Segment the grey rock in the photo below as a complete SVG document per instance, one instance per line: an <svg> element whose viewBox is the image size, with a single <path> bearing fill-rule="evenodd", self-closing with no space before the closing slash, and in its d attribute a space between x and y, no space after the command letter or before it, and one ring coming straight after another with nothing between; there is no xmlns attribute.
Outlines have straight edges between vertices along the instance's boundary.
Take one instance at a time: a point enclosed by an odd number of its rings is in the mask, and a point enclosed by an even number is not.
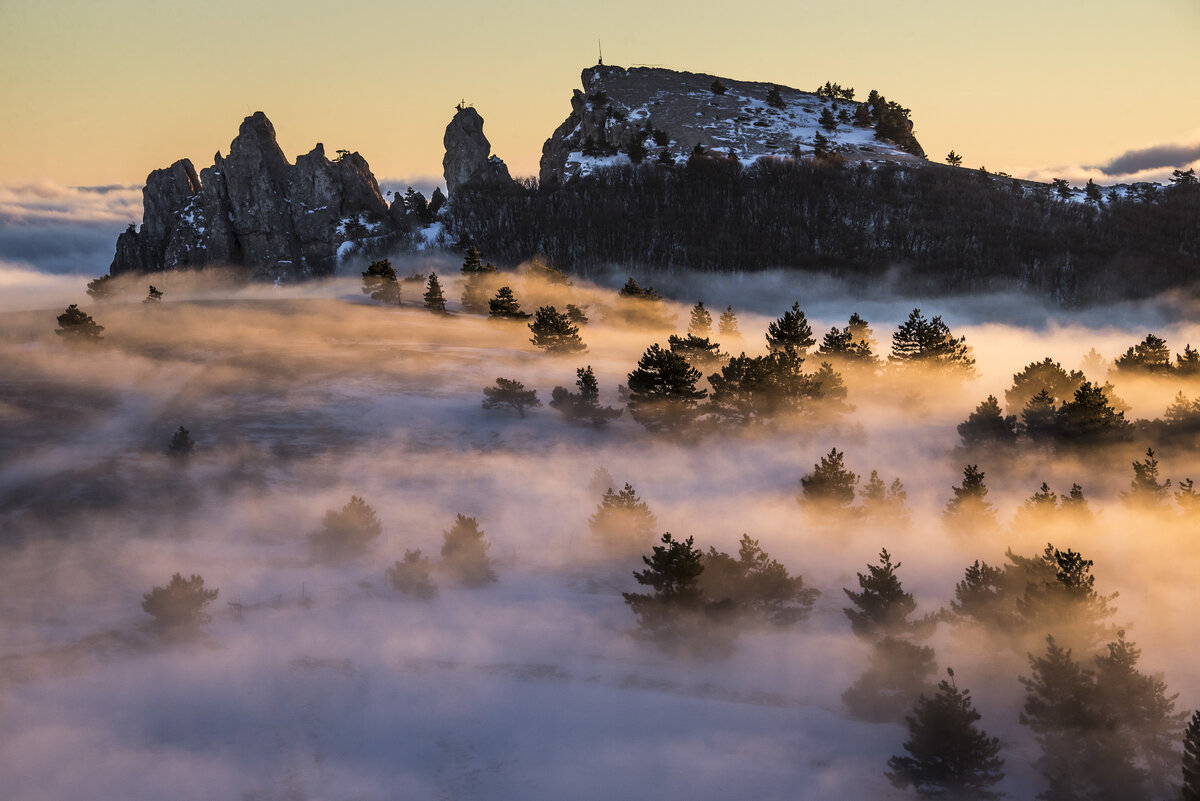
<svg viewBox="0 0 1200 801"><path fill-rule="evenodd" d="M491 146L483 132L483 119L473 107L458 107L455 115L447 126L444 136L445 154L443 160L443 170L448 192L451 196L461 187L471 183L496 184L511 184L512 180L506 165L499 157L491 155Z"/></svg>

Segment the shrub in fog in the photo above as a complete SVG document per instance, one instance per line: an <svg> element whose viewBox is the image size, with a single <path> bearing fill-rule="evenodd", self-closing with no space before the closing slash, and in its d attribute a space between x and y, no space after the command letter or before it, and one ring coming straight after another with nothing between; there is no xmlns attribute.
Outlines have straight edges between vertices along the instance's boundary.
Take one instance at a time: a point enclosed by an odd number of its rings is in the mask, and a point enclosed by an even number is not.
<svg viewBox="0 0 1200 801"><path fill-rule="evenodd" d="M165 587L154 586L150 592L143 595L142 609L153 618L155 627L164 632L176 632L192 630L209 621L210 617L203 609L217 597L219 591L215 589L205 589L203 577L194 574L186 579L179 573L175 573Z"/></svg>
<svg viewBox="0 0 1200 801"><path fill-rule="evenodd" d="M374 510L360 496L353 496L340 511L330 510L325 513L321 527L309 534L309 542L326 558L337 560L351 558L363 554L372 540L380 536L382 528Z"/></svg>

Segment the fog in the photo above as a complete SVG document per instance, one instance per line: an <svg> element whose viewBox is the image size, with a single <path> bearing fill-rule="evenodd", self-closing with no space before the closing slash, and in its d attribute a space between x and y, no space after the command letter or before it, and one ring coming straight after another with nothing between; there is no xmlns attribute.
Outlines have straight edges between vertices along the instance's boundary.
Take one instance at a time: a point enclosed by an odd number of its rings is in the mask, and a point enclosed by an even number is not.
<svg viewBox="0 0 1200 801"><path fill-rule="evenodd" d="M221 271L153 277L163 302L142 304L149 278L119 280L120 297L101 304L86 297L81 276L50 276L13 265L0 270L0 522L0 771L9 799L100 798L382 799L387 798L902 798L883 773L908 736L903 723L856 720L840 697L867 668L870 645L850 632L844 592L886 546L921 616L948 606L968 564L1041 554L1047 542L1094 560L1097 591L1117 594L1113 619L1142 650L1141 671L1161 672L1183 710L1200 698L1192 588L1200 564L1195 522L1170 503L1153 513L1123 503L1144 439L1085 454L963 452L956 428L989 393L1002 399L1016 371L1047 356L1077 370L1092 347L1109 361L1154 330L1176 351L1200 343L1200 327L1179 298L1064 314L1023 297L911 298L897 284L855 299L837 284L797 273L637 277L667 294L671 327L651 325L613 291L626 276L548 284L525 268L492 279L513 288L524 310L573 302L587 312L586 354L551 356L531 346L527 326L460 312L456 260L395 260L398 274L439 272L452 314L439 317L420 308L422 284L404 283L400 308L372 303L352 276L284 288L240 284ZM817 337L858 311L872 324L877 354L887 355L892 332L913 308L943 317L973 350L978 376L963 380L925 373L845 374L851 410L840 416L655 438L626 413L606 427L572 425L547 405L518 414L481 408L482 390L500 376L520 380L546 404L555 385L573 388L578 366L593 366L604 405L623 406L618 390L649 345L686 331L690 304L703 299L715 318L728 304L737 312L741 338L718 338L725 353L764 354L766 325L799 300ZM637 591L638 560L612 558L588 530L603 491L592 479L599 467L636 488L663 530L735 554L743 532L820 593L810 618L785 629L744 626L727 655L687 656L643 640L620 593ZM1042 649L1043 631L1008 640L987 629L941 621L929 639L938 669L971 690L985 729L1002 740L1006 777L998 788L1022 799L1041 791L1033 734L1018 722L1028 652ZM481 588L460 587L436 570L439 594L428 602L399 594L384 572L414 547L435 561L457 513L478 518L499 580ZM907 518L832 517L797 501L801 479L835 446L855 474L904 482ZM142 596L178 572L219 589L208 625L189 638L160 637L141 608ZM316 556L307 536L355 494L375 509L384 529L361 556L333 563ZM942 511L969 462L985 471L996 526L973 533L943 522ZM1178 391L1200 396L1200 385L1169 378L1124 381L1099 369L1136 418L1159 418ZM1017 513L1044 480L1060 495L1079 483L1097 517L1086 527ZM55 334L55 315L76 302L106 328L99 343L73 343ZM1162 477L1200 479L1200 456L1183 443L1157 445ZM195 452L183 461L164 452L179 425L195 438Z"/></svg>

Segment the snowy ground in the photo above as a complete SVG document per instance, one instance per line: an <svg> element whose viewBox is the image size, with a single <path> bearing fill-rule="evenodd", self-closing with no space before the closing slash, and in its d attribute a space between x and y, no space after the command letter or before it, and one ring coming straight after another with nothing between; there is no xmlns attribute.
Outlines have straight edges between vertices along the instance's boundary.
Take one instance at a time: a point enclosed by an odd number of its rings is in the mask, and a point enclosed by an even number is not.
<svg viewBox="0 0 1200 801"><path fill-rule="evenodd" d="M545 406L526 417L480 409L481 389L499 375L520 379L547 401L554 385L572 385L576 366L593 364L608 404L646 346L666 336L605 321L606 290L545 287L512 279L522 304L581 302L592 316L582 357L547 357L530 346L526 329L460 314L441 319L421 311L409 286L401 309L369 305L350 280L290 290L194 291L176 283L160 308L125 302L85 306L107 328L102 348L69 348L53 332L54 311L6 311L0 318L0 530L7 541L0 564L0 770L9 799L323 799L902 798L883 775L906 736L903 726L850 720L839 697L864 669L866 648L848 632L842 591L884 545L903 563L900 576L925 613L947 604L967 563L1043 548L1045 532L1010 531L982 543L942 532L938 513L961 474L954 428L987 393L1002 393L1015 369L1049 354L1073 368L1091 346L1110 358L1154 328L1177 350L1200 341L1200 329L1124 311L1119 326L1087 317L1015 328L962 302L951 322L975 349L982 376L966 385L890 396L851 386L855 411L837 426L671 443L653 442L627 414L606 431L572 427ZM601 559L586 528L600 496L590 480L599 466L636 487L665 529L729 552L744 531L822 594L812 618L790 631L746 631L729 658L698 661L669 656L629 635L634 621L618 593L634 589L630 565ZM1111 591L1149 670L1161 670L1186 709L1200 698L1191 589L1200 561L1191 520L1149 530L1119 506L1135 451L1104 465L1033 461L988 477L1003 520L1045 479L1062 491L1078 480L1104 515L1093 537L1070 544L1095 559L1098 587ZM988 732L1002 738L1011 797L1037 793L1032 738L1017 721L1024 659L1000 657L942 625L930 643L974 695ZM812 523L794 501L799 477L835 445L856 472L903 478L914 525L833 532ZM477 517L498 561L499 582L473 591L447 582L429 603L405 598L384 581L384 570L411 547L436 557L443 532L459 512ZM140 596L178 572L199 574L220 591L211 623L198 640L164 644L147 629ZM761 353L765 324L807 289L766 276L711 284L710 309L738 308L744 340L723 347ZM315 560L305 535L356 493L377 509L385 530L366 557L337 566ZM938 303L864 302L825 295L810 308L817 334L863 310L883 343L913 304L939 314ZM1177 387L1121 387L1137 416L1159 416ZM161 453L179 424L193 432L198 453L184 466ZM1160 454L1167 476L1200 475L1195 454Z"/></svg>

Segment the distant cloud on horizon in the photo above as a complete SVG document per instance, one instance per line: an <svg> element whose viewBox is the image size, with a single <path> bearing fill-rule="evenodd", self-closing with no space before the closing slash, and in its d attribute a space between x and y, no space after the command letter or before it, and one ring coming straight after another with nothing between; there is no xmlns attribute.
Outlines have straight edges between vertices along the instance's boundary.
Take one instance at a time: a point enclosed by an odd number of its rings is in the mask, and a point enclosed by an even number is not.
<svg viewBox="0 0 1200 801"><path fill-rule="evenodd" d="M1045 182L1061 177L1074 185L1086 184L1089 179L1104 185L1148 182L1168 184L1175 170L1200 169L1200 131L1185 140L1126 150L1103 164L1093 165L1056 165L1013 169L1012 174L1018 177Z"/></svg>
<svg viewBox="0 0 1200 801"><path fill-rule="evenodd" d="M60 223L110 223L119 225L131 222L140 222L142 216L141 187L111 184L98 186L65 186L48 181L0 184L0 226L42 225Z"/></svg>

